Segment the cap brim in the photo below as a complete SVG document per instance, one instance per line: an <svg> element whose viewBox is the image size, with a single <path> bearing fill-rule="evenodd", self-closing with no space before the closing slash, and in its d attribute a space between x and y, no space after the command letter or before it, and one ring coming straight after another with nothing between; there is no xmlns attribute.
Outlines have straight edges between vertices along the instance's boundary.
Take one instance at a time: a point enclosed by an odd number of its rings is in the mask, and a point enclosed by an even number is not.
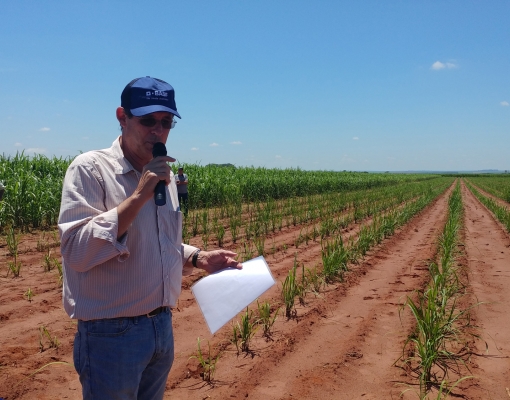
<svg viewBox="0 0 510 400"><path fill-rule="evenodd" d="M171 113L179 118L181 118L181 117L177 111L167 107L160 105L153 105L149 106L141 107L134 109L130 110L132 114L133 115L138 117L146 115L151 113L158 112L167 112Z"/></svg>

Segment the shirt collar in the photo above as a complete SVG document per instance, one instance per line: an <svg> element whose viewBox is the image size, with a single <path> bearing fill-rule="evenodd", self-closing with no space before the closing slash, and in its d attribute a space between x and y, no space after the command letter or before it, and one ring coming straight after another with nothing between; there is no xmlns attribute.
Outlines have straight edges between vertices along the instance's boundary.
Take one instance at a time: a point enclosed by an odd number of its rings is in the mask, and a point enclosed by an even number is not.
<svg viewBox="0 0 510 400"><path fill-rule="evenodd" d="M111 147L111 151L115 165L115 174L125 174L131 171L136 171L129 161L124 157L123 151L120 145L120 136L114 140Z"/></svg>

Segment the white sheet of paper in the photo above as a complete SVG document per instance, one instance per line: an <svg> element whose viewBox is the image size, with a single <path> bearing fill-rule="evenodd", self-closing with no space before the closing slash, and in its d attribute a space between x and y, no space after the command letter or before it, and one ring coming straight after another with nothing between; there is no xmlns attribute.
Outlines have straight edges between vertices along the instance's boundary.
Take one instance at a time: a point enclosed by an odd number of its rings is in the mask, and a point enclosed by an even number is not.
<svg viewBox="0 0 510 400"><path fill-rule="evenodd" d="M212 334L213 334L276 283L264 258L261 256L243 263L243 268L240 270L232 268L228 268L209 275L201 279L192 286L191 289L199 305L208 326Z"/></svg>

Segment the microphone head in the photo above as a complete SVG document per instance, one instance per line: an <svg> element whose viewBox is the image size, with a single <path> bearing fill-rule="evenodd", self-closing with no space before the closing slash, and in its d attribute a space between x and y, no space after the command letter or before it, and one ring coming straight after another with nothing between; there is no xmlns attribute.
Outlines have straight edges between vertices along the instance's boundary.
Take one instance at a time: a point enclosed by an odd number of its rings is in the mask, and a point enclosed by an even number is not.
<svg viewBox="0 0 510 400"><path fill-rule="evenodd" d="M158 142L154 144L152 152L153 157L162 156L166 156L167 154L167 152L165 144L161 142Z"/></svg>

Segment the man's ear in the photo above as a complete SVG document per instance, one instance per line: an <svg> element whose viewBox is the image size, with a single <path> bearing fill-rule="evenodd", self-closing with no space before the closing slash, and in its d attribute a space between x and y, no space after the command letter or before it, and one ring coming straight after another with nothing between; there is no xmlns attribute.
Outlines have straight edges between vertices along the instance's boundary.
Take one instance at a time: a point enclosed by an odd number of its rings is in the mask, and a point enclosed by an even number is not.
<svg viewBox="0 0 510 400"><path fill-rule="evenodd" d="M126 122L127 116L124 109L122 107L118 107L116 110L116 116L122 128L126 126Z"/></svg>

